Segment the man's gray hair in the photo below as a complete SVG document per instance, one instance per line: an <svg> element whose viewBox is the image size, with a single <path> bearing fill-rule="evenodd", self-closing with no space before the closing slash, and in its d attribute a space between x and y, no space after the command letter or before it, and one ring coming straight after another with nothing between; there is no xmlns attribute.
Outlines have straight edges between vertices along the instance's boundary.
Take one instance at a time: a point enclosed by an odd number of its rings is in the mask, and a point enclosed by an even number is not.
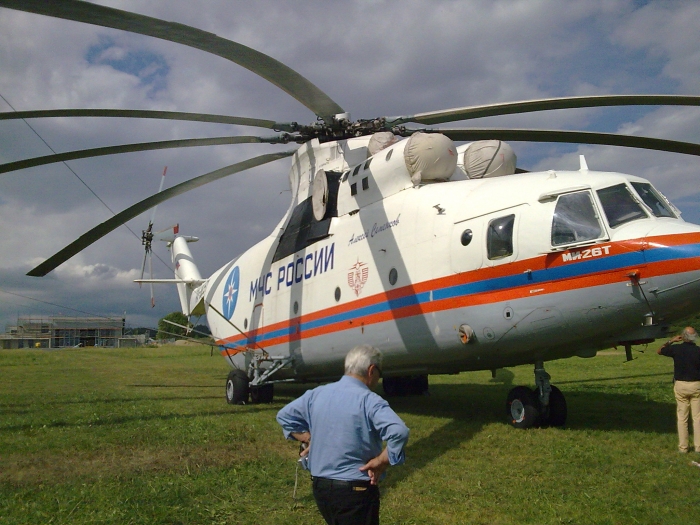
<svg viewBox="0 0 700 525"><path fill-rule="evenodd" d="M370 345L363 344L357 346L350 350L346 356L344 366L346 375L353 374L353 375L364 376L371 365L375 365L381 369L382 355L378 349Z"/></svg>
<svg viewBox="0 0 700 525"><path fill-rule="evenodd" d="M697 334L696 330L692 327L685 327L682 333L682 338L684 342L693 342L697 338Z"/></svg>

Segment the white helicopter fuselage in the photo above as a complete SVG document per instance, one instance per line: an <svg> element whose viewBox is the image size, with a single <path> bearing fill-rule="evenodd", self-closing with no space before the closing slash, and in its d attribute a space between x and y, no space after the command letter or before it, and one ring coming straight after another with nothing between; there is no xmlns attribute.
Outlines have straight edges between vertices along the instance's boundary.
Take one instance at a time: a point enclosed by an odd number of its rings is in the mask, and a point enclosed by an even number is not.
<svg viewBox="0 0 700 525"><path fill-rule="evenodd" d="M296 152L278 151L246 159L195 177L145 198L98 225L26 273L42 277L114 229L164 201L214 181L283 158L293 158L290 171L291 207L272 234L207 278L202 278L187 244L197 239L169 232L166 238L175 268L175 279L137 279L138 284L176 283L183 313L189 317L205 315L215 341L232 367L226 381L226 400L232 404L271 402L277 381L319 382L342 375L344 357L351 348L364 342L383 350L383 391L390 396L427 394L429 374L497 368L534 363L535 390L517 385L506 396L507 412L514 427L563 426L568 413L565 398L544 369L544 361L574 356L591 357L600 349L623 343L629 360L632 346L666 334L668 323L700 310L700 227L683 222L677 209L646 180L622 174L589 171L583 158L580 171L516 174L515 155L504 140L610 145L700 155L700 144L632 135L573 130L466 128L418 129L412 127L561 109L658 105L698 107L700 97L684 95L607 95L560 97L451 108L400 116L382 116L357 120L309 80L269 55L197 28L86 2L0 1L2 7L153 37L194 48L236 63L286 92L318 117L311 125L229 115L127 109L81 108L4 112L1 119L100 117L159 119L245 126L276 130L273 137L239 135L147 142L78 150L3 163L0 174L55 162L129 152L209 145L304 143ZM141 277L151 256L153 218L141 235L145 251ZM453 141L491 139L455 147Z"/></svg>
<svg viewBox="0 0 700 525"><path fill-rule="evenodd" d="M290 179L294 196L289 212L272 234L181 297L186 315L206 313L213 336L233 368L248 370L257 354L273 358L262 362L263 370L276 366L268 381L325 381L342 375L345 353L356 344L369 343L383 351L385 376L449 373L499 368L575 356L593 357L600 348L650 341L664 334L667 323L700 309L700 227L683 221L675 208L644 179L628 175L588 171L522 173L501 177L416 183L403 156L407 141L398 142L367 159L367 137L323 144L314 141L301 147L293 159ZM337 197L322 222L311 218L311 230L297 234L291 229L308 226L318 171L337 174ZM173 246L174 262L183 254ZM463 146L450 154L462 155Z"/></svg>

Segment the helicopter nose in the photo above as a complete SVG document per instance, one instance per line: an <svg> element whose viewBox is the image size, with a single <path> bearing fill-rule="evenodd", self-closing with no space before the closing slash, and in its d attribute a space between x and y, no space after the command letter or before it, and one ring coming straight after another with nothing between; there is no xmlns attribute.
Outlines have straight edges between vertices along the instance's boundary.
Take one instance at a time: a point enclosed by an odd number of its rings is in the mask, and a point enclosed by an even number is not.
<svg viewBox="0 0 700 525"><path fill-rule="evenodd" d="M700 270L700 226L694 224L676 221L663 221L651 228L644 237L645 248L644 253L647 263L664 263L668 266L667 270L676 272Z"/></svg>
<svg viewBox="0 0 700 525"><path fill-rule="evenodd" d="M700 225L698 225L673 219L664 219L662 220L657 220L653 226L647 233L647 237L651 237L667 235L700 233Z"/></svg>
<svg viewBox="0 0 700 525"><path fill-rule="evenodd" d="M654 281L649 290L655 298L656 308L661 314L670 318L686 317L700 310L700 226L688 223L673 221L663 221L654 227L645 238L645 248L643 252L647 265L646 274Z"/></svg>

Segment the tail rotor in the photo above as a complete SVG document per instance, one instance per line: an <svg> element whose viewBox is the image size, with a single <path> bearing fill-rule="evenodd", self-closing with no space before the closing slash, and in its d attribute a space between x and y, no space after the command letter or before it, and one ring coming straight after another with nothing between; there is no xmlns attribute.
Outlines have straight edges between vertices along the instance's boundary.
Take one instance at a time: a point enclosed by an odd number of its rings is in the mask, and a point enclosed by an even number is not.
<svg viewBox="0 0 700 525"><path fill-rule="evenodd" d="M142 245L144 246L145 250L140 280L143 280L147 261L148 259L149 275L150 279L153 280L152 261L152 242L154 235L172 228L172 226L158 232L152 232L157 206L155 206L152 212L150 221L146 230L142 230ZM151 281L150 286L151 307L155 308L155 303L153 283ZM167 170L167 166L165 166L162 176L158 193L162 191ZM141 287L141 283L139 283L139 287Z"/></svg>

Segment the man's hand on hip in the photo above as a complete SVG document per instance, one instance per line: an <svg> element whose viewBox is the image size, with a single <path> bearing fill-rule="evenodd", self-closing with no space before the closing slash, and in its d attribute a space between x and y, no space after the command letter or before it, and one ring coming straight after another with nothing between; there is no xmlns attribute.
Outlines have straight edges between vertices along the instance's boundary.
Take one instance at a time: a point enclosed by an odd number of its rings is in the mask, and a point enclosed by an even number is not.
<svg viewBox="0 0 700 525"><path fill-rule="evenodd" d="M363 466L359 470L368 474L372 485L377 485L382 475L390 465L387 448L385 448L382 453L369 461Z"/></svg>

